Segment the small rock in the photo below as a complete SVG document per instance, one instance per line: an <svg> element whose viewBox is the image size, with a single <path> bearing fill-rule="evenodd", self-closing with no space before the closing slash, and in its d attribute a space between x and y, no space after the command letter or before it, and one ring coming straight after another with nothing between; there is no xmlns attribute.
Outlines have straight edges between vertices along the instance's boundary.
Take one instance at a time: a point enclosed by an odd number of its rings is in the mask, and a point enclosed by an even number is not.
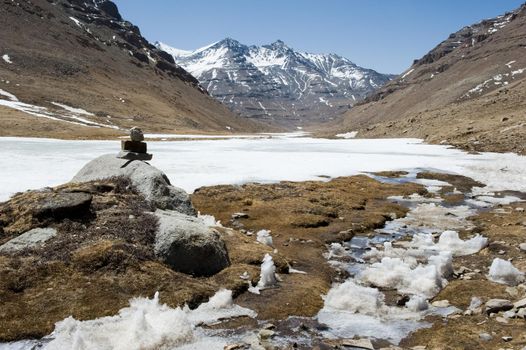
<svg viewBox="0 0 526 350"><path fill-rule="evenodd" d="M516 312L513 308L512 310L509 310L503 313L503 317L506 319L514 318L516 314Z"/></svg>
<svg viewBox="0 0 526 350"><path fill-rule="evenodd" d="M500 255L503 255L507 253L503 250L502 250L498 251L499 256Z"/></svg>
<svg viewBox="0 0 526 350"><path fill-rule="evenodd" d="M519 243L519 248L521 251L526 252L526 243L521 243L520 245Z"/></svg>
<svg viewBox="0 0 526 350"><path fill-rule="evenodd" d="M485 305L487 314L496 313L509 310L513 308L513 304L508 300L504 299L491 299L487 301Z"/></svg>
<svg viewBox="0 0 526 350"><path fill-rule="evenodd" d="M506 342L508 342L514 339L512 338L514 337L508 336L503 336L502 339L503 340Z"/></svg>
<svg viewBox="0 0 526 350"><path fill-rule="evenodd" d="M497 316L495 320L500 323L507 324L508 322L508 320L506 318L502 317L499 316L498 318Z"/></svg>
<svg viewBox="0 0 526 350"><path fill-rule="evenodd" d="M484 341L489 341L493 339L493 338L490 334L486 333L480 333L479 336L480 339Z"/></svg>
<svg viewBox="0 0 526 350"><path fill-rule="evenodd" d="M259 331L258 335L260 339L268 339L274 336L275 334L275 332L271 330L265 329L263 329Z"/></svg>
<svg viewBox="0 0 526 350"><path fill-rule="evenodd" d="M455 269L454 272L454 274L458 276L470 271L471 271L470 269L464 266L462 266L458 269Z"/></svg>
<svg viewBox="0 0 526 350"><path fill-rule="evenodd" d="M522 299L518 301L516 301L513 305L514 308L518 309L522 308L526 308L526 298Z"/></svg>
<svg viewBox="0 0 526 350"><path fill-rule="evenodd" d="M232 220L233 219L249 218L249 215L246 213L240 212L238 212L231 215Z"/></svg>
<svg viewBox="0 0 526 350"><path fill-rule="evenodd" d="M443 308L451 306L448 300L440 300L438 301L433 301L431 305L435 307L439 307Z"/></svg>
<svg viewBox="0 0 526 350"><path fill-rule="evenodd" d="M374 348L370 340L368 339L346 339L341 342L341 346L348 347L352 347L362 349L374 350Z"/></svg>
<svg viewBox="0 0 526 350"><path fill-rule="evenodd" d="M137 127L134 127L130 129L130 139L133 141L139 142L144 140L144 135L141 129Z"/></svg>
<svg viewBox="0 0 526 350"><path fill-rule="evenodd" d="M518 288L516 287L506 287L505 291L511 296L513 297L517 297L519 294Z"/></svg>
<svg viewBox="0 0 526 350"><path fill-rule="evenodd" d="M507 117L502 117L501 120L501 122L504 122L509 120L509 118Z"/></svg>
<svg viewBox="0 0 526 350"><path fill-rule="evenodd" d="M519 309L517 313L516 312L516 317L521 318L526 318L526 308L523 308Z"/></svg>
<svg viewBox="0 0 526 350"><path fill-rule="evenodd" d="M235 344L225 345L224 348L224 350L234 350L249 349L249 345L247 344L241 343L237 343Z"/></svg>

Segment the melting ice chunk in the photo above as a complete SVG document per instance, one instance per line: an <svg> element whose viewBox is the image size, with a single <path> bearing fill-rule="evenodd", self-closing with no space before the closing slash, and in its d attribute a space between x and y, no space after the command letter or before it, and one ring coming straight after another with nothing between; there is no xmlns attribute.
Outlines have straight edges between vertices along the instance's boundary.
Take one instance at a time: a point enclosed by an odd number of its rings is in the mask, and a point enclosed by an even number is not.
<svg viewBox="0 0 526 350"><path fill-rule="evenodd" d="M491 264L488 277L491 281L503 284L514 286L524 281L525 274L519 270L510 262L499 258L495 258Z"/></svg>

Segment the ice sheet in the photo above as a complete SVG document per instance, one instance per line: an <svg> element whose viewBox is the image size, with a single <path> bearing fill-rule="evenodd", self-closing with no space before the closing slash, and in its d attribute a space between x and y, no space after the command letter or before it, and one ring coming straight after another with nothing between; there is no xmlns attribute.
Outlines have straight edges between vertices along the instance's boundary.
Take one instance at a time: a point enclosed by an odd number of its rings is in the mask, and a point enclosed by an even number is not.
<svg viewBox="0 0 526 350"><path fill-rule="evenodd" d="M416 139L320 139L274 135L268 139L239 139L166 142L149 142L149 150L154 156L151 164L159 168L167 174L173 184L191 192L201 186L221 184L237 184L249 182L274 182L284 180L298 181L320 179L319 174L334 177L386 170L421 169L431 169L462 174L473 178L489 185L488 190L526 190L526 183L522 180L526 169L526 158L512 154L487 153L474 155L440 145L427 145ZM0 146L3 151L0 155L0 200L5 200L15 192L56 185L69 181L78 170L91 159L106 153L117 153L120 148L119 141L71 141L29 138L8 138L0 138Z"/></svg>

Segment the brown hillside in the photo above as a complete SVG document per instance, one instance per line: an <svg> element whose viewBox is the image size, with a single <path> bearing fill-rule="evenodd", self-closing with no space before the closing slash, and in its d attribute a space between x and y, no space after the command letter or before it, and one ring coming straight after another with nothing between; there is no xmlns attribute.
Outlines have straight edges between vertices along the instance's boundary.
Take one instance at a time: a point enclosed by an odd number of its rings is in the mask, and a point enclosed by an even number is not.
<svg viewBox="0 0 526 350"><path fill-rule="evenodd" d="M0 5L0 90L0 118L2 125L0 136L51 136L67 138L86 137L106 137L122 133L115 126L125 129L137 124L151 132L167 132L205 131L217 132L256 131L261 127L254 122L239 117L209 96L192 76L175 64L171 56L156 48L141 36L139 28L121 18L117 8L111 1L51 0L1 0ZM69 110L52 102L83 109L91 114ZM36 106L21 105L20 102ZM93 123L103 124L102 128Z"/></svg>
<svg viewBox="0 0 526 350"><path fill-rule="evenodd" d="M345 114L343 123L333 129L340 131L358 131L358 137L418 137L434 143L446 143L477 151L511 151L525 154L526 150L524 141L526 134L526 4L513 12L463 28L450 36L422 58L418 60L405 72L387 84L361 104Z"/></svg>

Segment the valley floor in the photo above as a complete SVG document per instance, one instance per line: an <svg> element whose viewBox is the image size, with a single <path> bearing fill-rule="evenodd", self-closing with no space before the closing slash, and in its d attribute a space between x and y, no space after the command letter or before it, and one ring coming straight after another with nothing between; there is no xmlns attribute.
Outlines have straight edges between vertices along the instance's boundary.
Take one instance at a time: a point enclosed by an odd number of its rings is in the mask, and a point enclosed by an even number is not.
<svg viewBox="0 0 526 350"><path fill-rule="evenodd" d="M0 254L4 282L0 297L5 306L0 313L1 340L6 341L49 335L55 323L70 315L82 320L117 314L119 318L79 322L55 330L56 344L82 343L94 346L118 340L120 345L134 347L147 333L154 339L174 341L168 348L268 349L277 348L327 349L354 346L373 349L424 346L428 349L505 348L522 349L526 344L524 333L526 251L519 247L526 242L526 211L525 157L509 154L470 154L444 146L426 145L415 139L333 140L274 135L270 138L163 142L151 142L152 164L166 172L173 184L191 192L194 208L216 218L208 223L217 228L227 245L232 265L212 278L197 278L176 273L148 259L144 241L129 247L102 240L98 228L107 224L128 226L127 219L120 224L117 218L131 215L142 223L141 207L132 204L139 200L118 184L98 185L83 190L64 185L68 192L92 191L98 214L83 221L90 238L88 249L68 239L56 243L71 248L73 260L66 264L55 260L55 250L37 252L44 257L40 265L34 266L32 256ZM117 141L63 141L44 139L0 138L3 153L0 163L5 172L0 179L0 201L28 187L54 186L69 180L82 165L99 154L117 152ZM222 286L234 290L235 306L213 298L202 306L210 316L187 310L179 326L192 328L194 333L177 334L154 323L155 317L169 317L185 302L196 308ZM265 274L261 261L266 253L272 255L278 276L277 283L259 288L253 287ZM157 306L157 299L138 301L126 310L127 300L134 296L150 297L156 290L169 308ZM33 192L26 192L4 205L31 206ZM506 268L489 270L496 259L509 260L522 274ZM27 349L37 344L30 341L0 345L0 349ZM10 211L22 226L35 224L24 216L31 211ZM78 227L66 222L57 227L72 235ZM108 327L94 339L90 335L96 324ZM491 306L492 299L503 299L497 308ZM103 292L109 280L115 291ZM13 219L3 217L3 226ZM126 333L119 333L121 321ZM90 288L82 287L89 279Z"/></svg>

